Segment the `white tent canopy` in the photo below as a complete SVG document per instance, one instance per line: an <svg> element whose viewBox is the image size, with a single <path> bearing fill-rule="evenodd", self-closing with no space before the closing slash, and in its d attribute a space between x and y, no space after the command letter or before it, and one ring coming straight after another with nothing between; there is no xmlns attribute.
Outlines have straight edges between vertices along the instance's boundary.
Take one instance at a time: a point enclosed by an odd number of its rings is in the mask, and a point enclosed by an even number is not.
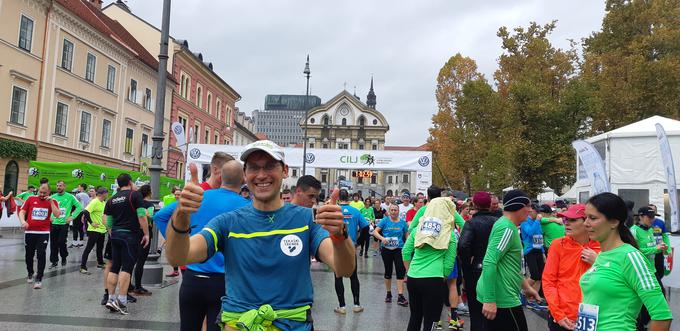
<svg viewBox="0 0 680 331"><path fill-rule="evenodd" d="M590 143L595 147L605 163L605 167L612 191L625 199L634 201L636 207L652 203L658 207L659 213L663 216L667 203L667 184L657 139L655 126L658 122L663 126L667 134L675 164L680 164L680 121L658 116L654 116L638 122L586 139ZM592 192L589 181L577 158L577 182L561 197L575 199L582 203L588 199ZM680 172L676 171L676 177Z"/></svg>

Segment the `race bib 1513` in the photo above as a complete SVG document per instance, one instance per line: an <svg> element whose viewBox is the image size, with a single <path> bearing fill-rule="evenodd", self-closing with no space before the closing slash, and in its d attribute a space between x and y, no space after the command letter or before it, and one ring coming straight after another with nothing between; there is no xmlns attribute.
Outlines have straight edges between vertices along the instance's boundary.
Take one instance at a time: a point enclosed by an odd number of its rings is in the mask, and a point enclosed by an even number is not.
<svg viewBox="0 0 680 331"><path fill-rule="evenodd" d="M599 306L590 304L580 303L578 310L577 324L575 330L576 331L596 331L597 329L598 318L599 310Z"/></svg>

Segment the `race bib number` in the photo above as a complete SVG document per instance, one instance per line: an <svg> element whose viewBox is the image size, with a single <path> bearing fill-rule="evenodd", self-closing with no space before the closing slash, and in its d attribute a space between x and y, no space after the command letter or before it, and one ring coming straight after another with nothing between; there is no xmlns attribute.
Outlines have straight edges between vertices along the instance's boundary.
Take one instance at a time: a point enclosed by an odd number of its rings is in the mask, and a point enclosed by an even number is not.
<svg viewBox="0 0 680 331"><path fill-rule="evenodd" d="M59 208L60 210L60 217L58 218L64 218L66 215L66 209L64 208Z"/></svg>
<svg viewBox="0 0 680 331"><path fill-rule="evenodd" d="M581 303L579 306L578 313L577 323L575 331L596 331L597 329L598 318L599 310L599 306L595 305Z"/></svg>
<svg viewBox="0 0 680 331"><path fill-rule="evenodd" d="M422 234L436 238L439 236L442 228L442 222L440 219L433 217L421 218L422 226L420 230Z"/></svg>
<svg viewBox="0 0 680 331"><path fill-rule="evenodd" d="M398 237L386 237L387 243L385 244L384 245L385 248L390 249L395 249L399 247L399 241Z"/></svg>
<svg viewBox="0 0 680 331"><path fill-rule="evenodd" d="M31 219L35 221L41 221L47 219L48 213L48 209L46 208L33 208L32 211L31 215Z"/></svg>
<svg viewBox="0 0 680 331"><path fill-rule="evenodd" d="M663 237L661 233L655 233L654 236L656 245L659 245L663 243Z"/></svg>
<svg viewBox="0 0 680 331"><path fill-rule="evenodd" d="M543 236L542 234L536 234L532 236L533 246L534 249L540 249L542 248L544 243Z"/></svg>

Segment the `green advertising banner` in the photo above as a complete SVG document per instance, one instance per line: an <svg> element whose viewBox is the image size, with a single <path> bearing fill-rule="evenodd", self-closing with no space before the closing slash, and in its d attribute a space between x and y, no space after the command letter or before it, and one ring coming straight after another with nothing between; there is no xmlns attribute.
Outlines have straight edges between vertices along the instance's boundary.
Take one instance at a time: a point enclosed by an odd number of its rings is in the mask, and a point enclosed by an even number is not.
<svg viewBox="0 0 680 331"><path fill-rule="evenodd" d="M105 187L112 191L117 188L115 181L117 176L122 173L126 173L130 174L133 180L138 187L150 182L150 176L144 174L140 172L112 168L81 162L72 163L50 162L41 162L31 161L29 164L29 170L28 185L39 186L39 182L41 178L47 178L51 184L53 189L55 184L59 179L65 182L67 191L71 191L77 188L79 184L83 183L93 187ZM185 184L183 180L161 176L159 197L169 194L173 186L181 187Z"/></svg>

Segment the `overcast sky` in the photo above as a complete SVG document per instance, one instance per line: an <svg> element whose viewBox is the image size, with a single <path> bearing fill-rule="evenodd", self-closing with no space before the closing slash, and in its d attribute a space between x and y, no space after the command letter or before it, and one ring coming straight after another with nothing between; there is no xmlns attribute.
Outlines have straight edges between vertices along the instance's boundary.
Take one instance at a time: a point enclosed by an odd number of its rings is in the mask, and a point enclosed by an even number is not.
<svg viewBox="0 0 680 331"><path fill-rule="evenodd" d="M174 0L172 8L170 33L176 39L188 39L191 50L203 53L204 60L212 62L216 72L243 97L236 105L249 115L254 109L262 109L266 94L305 94L305 80L302 73L306 55L310 53L310 93L319 96L324 103L341 92L345 84L348 91L357 93L365 103L371 75L374 76L378 110L385 115L390 125L385 144L413 146L425 143L431 126L431 117L438 110L434 94L438 71L450 57L458 52L476 60L481 71L489 80L497 67L497 59L501 53L500 40L495 34L500 26L527 26L531 20L543 24L555 19L559 21L550 41L559 47L568 48L568 39L579 40L600 29L604 11L604 0L497 0L475 1L445 0L414 0L410 1L372 0L313 1L309 0L181 0ZM131 0L127 3L135 14L160 28L162 0Z"/></svg>

